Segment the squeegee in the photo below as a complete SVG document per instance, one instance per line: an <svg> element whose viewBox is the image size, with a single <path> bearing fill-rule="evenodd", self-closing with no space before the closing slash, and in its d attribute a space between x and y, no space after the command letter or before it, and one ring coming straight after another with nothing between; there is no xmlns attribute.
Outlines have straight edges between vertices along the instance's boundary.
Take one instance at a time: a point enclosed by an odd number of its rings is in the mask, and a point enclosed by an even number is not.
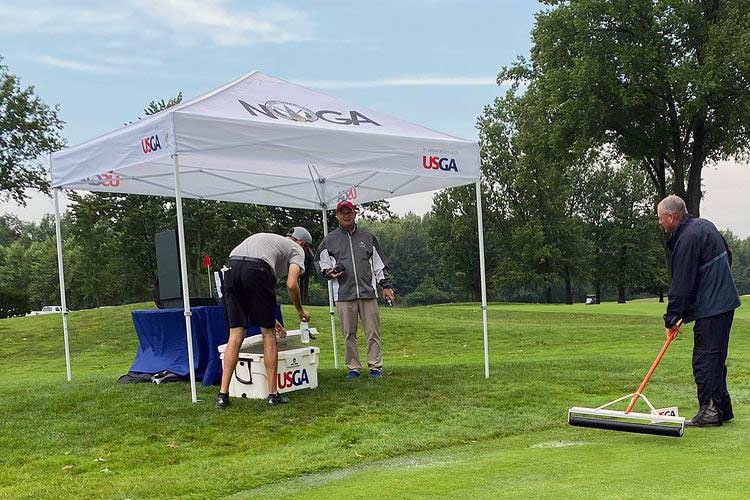
<svg viewBox="0 0 750 500"><path fill-rule="evenodd" d="M682 324L682 319L668 331L665 342L656 358L635 393L629 394L600 406L596 408L573 407L568 410L568 424L575 426L677 437L681 437L684 431L685 419L676 415L677 410L671 408L666 411L657 410L643 393L646 386L671 342L677 335ZM647 413L632 412L633 407L640 398L648 407L651 412ZM611 408L614 404L630 399L625 411L618 411Z"/></svg>

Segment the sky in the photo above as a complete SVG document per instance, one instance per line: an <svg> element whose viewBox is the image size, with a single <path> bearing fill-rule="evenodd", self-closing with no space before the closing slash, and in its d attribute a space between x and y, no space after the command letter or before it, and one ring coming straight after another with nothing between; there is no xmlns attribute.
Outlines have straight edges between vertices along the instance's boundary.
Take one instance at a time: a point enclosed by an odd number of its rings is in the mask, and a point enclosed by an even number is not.
<svg viewBox="0 0 750 500"><path fill-rule="evenodd" d="M6 66L50 105L60 105L60 116L66 123L62 134L72 146L136 120L150 100L167 99L182 91L185 100L203 94L251 71L258 70L424 126L467 139L477 140L476 120L482 109L505 90L495 83L498 70L529 54L534 15L542 6L533 0L411 0L370 2L329 0L256 2L221 0L122 0L115 2L4 0L0 4L0 53ZM730 164L706 169L703 215L743 237L750 235L750 219L742 216L742 202L750 182L750 169L745 165ZM35 220L52 211L51 198L33 193L27 208L0 202L0 212L11 212L25 220ZM395 213L426 213L431 207L432 193L390 199Z"/></svg>

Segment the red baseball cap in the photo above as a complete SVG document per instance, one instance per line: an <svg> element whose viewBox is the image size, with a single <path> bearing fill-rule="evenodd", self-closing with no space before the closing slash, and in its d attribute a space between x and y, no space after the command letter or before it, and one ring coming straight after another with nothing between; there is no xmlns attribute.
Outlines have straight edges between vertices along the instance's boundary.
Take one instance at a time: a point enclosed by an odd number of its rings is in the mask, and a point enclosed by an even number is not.
<svg viewBox="0 0 750 500"><path fill-rule="evenodd" d="M338 202L336 207L336 211L338 212L345 208L348 208L356 212L357 210L356 206L351 203L350 201L347 200Z"/></svg>

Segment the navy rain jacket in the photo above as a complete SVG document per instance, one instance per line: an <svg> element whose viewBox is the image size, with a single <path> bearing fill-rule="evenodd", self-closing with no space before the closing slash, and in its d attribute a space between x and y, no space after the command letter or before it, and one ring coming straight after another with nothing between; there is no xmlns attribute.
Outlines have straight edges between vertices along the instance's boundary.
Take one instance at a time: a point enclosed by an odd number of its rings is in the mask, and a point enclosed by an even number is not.
<svg viewBox="0 0 750 500"><path fill-rule="evenodd" d="M669 302L664 319L666 328L672 327L681 317L686 324L696 319L710 317L736 309L741 304L731 272L731 253L725 240L713 223L705 219L692 217L688 214L671 235L666 243L671 253L671 273L672 279L668 294Z"/></svg>

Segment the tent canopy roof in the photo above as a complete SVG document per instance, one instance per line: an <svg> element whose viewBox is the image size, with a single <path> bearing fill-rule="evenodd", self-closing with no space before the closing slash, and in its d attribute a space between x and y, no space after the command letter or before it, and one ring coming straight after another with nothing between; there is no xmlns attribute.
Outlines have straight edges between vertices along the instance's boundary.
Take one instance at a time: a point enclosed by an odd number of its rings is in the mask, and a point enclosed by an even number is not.
<svg viewBox="0 0 750 500"><path fill-rule="evenodd" d="M58 188L168 196L174 196L174 167L172 155L179 155L181 192L188 197L304 208L329 208L343 198L359 203L476 182L480 176L478 145L398 119L256 71L211 92L79 145L54 153L51 162L52 186Z"/></svg>

